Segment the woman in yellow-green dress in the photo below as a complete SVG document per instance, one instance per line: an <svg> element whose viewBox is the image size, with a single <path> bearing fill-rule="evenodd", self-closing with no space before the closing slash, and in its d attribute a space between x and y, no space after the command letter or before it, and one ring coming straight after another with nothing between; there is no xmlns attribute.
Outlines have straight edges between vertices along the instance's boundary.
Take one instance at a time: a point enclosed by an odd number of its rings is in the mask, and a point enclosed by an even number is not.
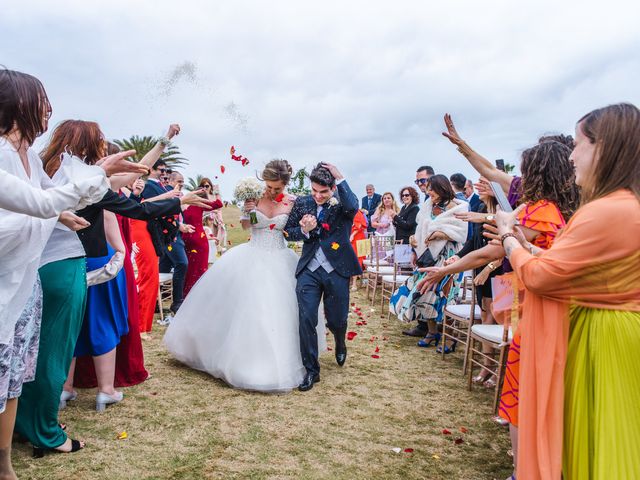
<svg viewBox="0 0 640 480"><path fill-rule="evenodd" d="M549 250L539 251L514 230L516 213L500 212L497 216L499 235L512 265L527 290L521 325L522 330L520 391L518 480L543 479L587 480L640 478L640 315L640 110L633 105L619 104L596 110L583 117L576 126L576 145L571 157L576 169L576 183L582 187L583 204Z"/></svg>

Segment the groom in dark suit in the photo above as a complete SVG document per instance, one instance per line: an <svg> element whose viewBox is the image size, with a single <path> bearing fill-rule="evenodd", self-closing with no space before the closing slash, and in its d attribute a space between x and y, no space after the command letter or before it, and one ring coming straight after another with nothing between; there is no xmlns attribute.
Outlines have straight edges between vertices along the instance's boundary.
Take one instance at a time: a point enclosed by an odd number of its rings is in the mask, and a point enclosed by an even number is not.
<svg viewBox="0 0 640 480"><path fill-rule="evenodd" d="M320 301L324 300L324 310L329 330L333 333L335 340L335 355L337 363L341 366L345 363L347 352L345 341L349 308L349 297L350 277L363 273L350 243L350 235L354 216L358 210L358 200L337 168L332 164L321 163L313 169L310 175L312 194L297 199L290 214L285 230L290 241L305 241L296 272L297 282L296 291L299 308L299 326L301 357L307 373L299 387L300 392L310 390L319 379L318 342L316 331Z"/></svg>

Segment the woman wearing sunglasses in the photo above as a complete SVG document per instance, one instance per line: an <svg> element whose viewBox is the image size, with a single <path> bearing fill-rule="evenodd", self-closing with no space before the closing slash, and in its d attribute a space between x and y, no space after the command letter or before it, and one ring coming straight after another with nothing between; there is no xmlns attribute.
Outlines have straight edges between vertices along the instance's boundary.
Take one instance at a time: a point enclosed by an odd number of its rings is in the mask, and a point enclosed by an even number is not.
<svg viewBox="0 0 640 480"><path fill-rule="evenodd" d="M400 192L400 197L403 205L399 213L393 218L392 222L396 231L396 240L400 240L402 244L409 244L409 239L415 232L417 225L416 218L419 211L419 199L418 192L412 187L404 187Z"/></svg>

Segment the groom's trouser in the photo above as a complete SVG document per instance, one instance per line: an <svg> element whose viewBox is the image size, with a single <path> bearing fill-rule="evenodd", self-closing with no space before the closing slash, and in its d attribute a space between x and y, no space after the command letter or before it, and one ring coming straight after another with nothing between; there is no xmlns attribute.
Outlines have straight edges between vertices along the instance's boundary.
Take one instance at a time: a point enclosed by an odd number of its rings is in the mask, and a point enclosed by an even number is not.
<svg viewBox="0 0 640 480"><path fill-rule="evenodd" d="M300 346L302 362L308 374L318 374L320 370L318 359L318 342L316 329L318 321L318 314L321 298L323 298L324 312L329 330L336 336L344 336L347 328L347 320L349 309L349 278L341 277L335 270L328 274L324 268L320 267L313 272L306 268L298 275L296 290L299 309L299 324Z"/></svg>

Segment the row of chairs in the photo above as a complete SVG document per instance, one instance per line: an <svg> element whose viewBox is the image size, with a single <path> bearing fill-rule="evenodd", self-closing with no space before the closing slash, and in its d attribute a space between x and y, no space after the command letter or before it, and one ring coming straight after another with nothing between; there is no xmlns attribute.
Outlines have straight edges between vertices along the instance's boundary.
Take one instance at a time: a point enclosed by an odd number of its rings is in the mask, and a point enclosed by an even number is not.
<svg viewBox="0 0 640 480"><path fill-rule="evenodd" d="M481 323L481 309L477 303L476 292L473 283L473 276L471 272L463 277L463 284L456 302L444 308L441 341L454 340L465 347L463 362L463 375L466 375L469 391L473 386L473 376L477 369L489 371L496 378L492 410L496 413L505 372L507 355L512 336L511 328L507 325L490 325ZM364 261L365 270L362 278L366 283L366 296L371 302L371 306L375 304L378 287L381 291L380 298L381 314L387 308L387 316L390 317L389 302L395 290L412 275L413 268L404 255L399 255L400 245L393 236L378 236L374 234L367 237L371 247L370 255ZM483 345L490 347L491 353L483 352ZM446 355L443 348L442 359L446 359Z"/></svg>

